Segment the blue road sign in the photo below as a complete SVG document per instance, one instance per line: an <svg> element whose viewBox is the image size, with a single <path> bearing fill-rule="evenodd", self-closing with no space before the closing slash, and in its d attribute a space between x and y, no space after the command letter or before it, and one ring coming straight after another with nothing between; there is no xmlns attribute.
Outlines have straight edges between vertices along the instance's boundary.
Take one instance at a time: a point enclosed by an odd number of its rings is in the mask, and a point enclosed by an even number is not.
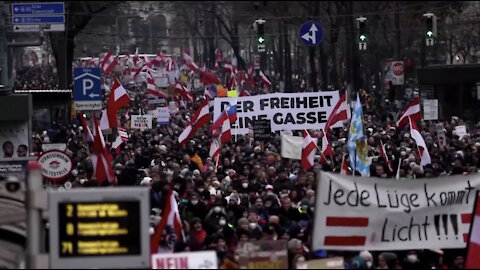
<svg viewBox="0 0 480 270"><path fill-rule="evenodd" d="M101 101L102 97L101 84L101 73L100 68L74 68L74 101Z"/></svg>
<svg viewBox="0 0 480 270"><path fill-rule="evenodd" d="M61 24L65 23L65 16L63 15L60 15L56 16L13 16L12 19L12 23L15 24L37 24L46 23L57 24Z"/></svg>
<svg viewBox="0 0 480 270"><path fill-rule="evenodd" d="M12 11L12 15L30 15L43 14L41 15L50 14L65 14L65 7L63 2L54 2L50 3L15 3L11 5Z"/></svg>
<svg viewBox="0 0 480 270"><path fill-rule="evenodd" d="M310 46L314 46L318 44L322 41L323 35L323 29L320 23L315 21L308 21L301 26L299 32L299 37L301 41L305 44Z"/></svg>

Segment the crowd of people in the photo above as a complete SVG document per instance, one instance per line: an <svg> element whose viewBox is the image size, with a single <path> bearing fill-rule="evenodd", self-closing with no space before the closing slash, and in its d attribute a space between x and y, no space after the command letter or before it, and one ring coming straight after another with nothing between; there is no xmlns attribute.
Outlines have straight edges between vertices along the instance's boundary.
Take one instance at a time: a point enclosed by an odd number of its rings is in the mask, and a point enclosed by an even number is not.
<svg viewBox="0 0 480 270"><path fill-rule="evenodd" d="M37 65L25 66L15 71L16 74L14 82L14 89L19 90L37 90L58 89L59 83L58 76L53 65L46 64L42 65L38 63Z"/></svg>
<svg viewBox="0 0 480 270"><path fill-rule="evenodd" d="M336 154L322 166L319 155L312 169L307 171L300 166L300 161L282 158L280 154L280 136L277 132L271 141L263 143L256 141L249 135L236 136L233 140L222 147L218 165L209 157L210 137L206 127L198 131L184 147L179 147L178 138L203 98L203 91L197 91L195 104L177 104L179 110L172 114L168 125L155 124L151 130L128 129L129 138L118 154L112 149L115 172L119 186L148 186L151 191L151 231L158 224L167 194L172 186L177 199L185 237L178 239L171 227L165 231L158 252L174 252L208 250L216 250L220 269L239 268L234 249L242 242L252 240L288 240L289 268L303 268L305 260L339 256L345 257L345 267L354 269L449 268L463 268L463 250L416 250L397 252L338 252L310 249L315 209L316 177L318 170L340 172L343 155L347 153L348 123L342 128L333 129L329 139ZM401 130L395 128L396 115L407 105L408 101L398 103L376 99L374 94L368 91L361 91L365 127L371 164L371 177L394 178L398 169L400 177L415 179L477 172L480 160L480 128L455 116L447 121L423 121L419 123L433 163L421 168L417 148L408 128ZM67 143L67 153L72 156L75 167L69 180L74 188L97 186L89 153L89 146L85 139L81 123L76 119L68 125L56 124L50 129L36 134L33 141L33 151L40 152L42 143ZM155 104L148 104L145 85L125 85L132 99L128 108L130 115L148 111ZM384 158L380 157L379 148L380 140L385 144L386 154L392 162L392 171ZM459 125L467 125L467 134L460 138L454 128ZM119 114L121 126L128 127L130 119L123 111ZM439 122L446 139L445 144L438 142ZM115 137L107 137L107 144L111 145Z"/></svg>

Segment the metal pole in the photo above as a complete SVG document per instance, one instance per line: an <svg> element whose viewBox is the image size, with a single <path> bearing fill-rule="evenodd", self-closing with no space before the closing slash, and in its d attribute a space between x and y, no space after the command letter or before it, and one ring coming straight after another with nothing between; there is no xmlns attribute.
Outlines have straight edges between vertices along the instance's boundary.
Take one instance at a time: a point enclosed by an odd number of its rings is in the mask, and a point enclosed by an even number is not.
<svg viewBox="0 0 480 270"><path fill-rule="evenodd" d="M35 202L35 194L43 192L41 167L40 163L36 161L30 161L28 165L27 188L26 204L27 210L27 237L26 266L27 269L35 268L39 268L37 262L37 257L41 254L43 229L41 214L41 210L37 206Z"/></svg>

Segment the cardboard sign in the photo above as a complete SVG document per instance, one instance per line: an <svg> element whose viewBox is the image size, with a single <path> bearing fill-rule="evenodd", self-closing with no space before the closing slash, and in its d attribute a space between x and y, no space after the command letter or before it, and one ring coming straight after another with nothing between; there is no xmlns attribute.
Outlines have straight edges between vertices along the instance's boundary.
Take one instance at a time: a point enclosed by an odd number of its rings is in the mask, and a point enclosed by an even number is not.
<svg viewBox="0 0 480 270"><path fill-rule="evenodd" d="M170 101L169 104L169 108L170 112L174 114L178 112L179 109L178 108L175 102L176 101Z"/></svg>
<svg viewBox="0 0 480 270"><path fill-rule="evenodd" d="M257 240L259 241L239 243L234 255L238 258L238 262L241 269L288 269L288 264L287 241L283 240Z"/></svg>
<svg viewBox="0 0 480 270"><path fill-rule="evenodd" d="M217 259L217 255L215 251L199 251L197 252L184 252L168 254L165 253L152 255L152 260L151 264L153 269L218 269Z"/></svg>
<svg viewBox="0 0 480 270"><path fill-rule="evenodd" d="M318 179L318 192L316 200L313 241L313 249L348 250L395 250L428 249L466 248L471 220L471 216L477 190L480 188L480 175L456 176L442 177L434 179L399 180L395 181L371 177L367 178L320 172Z"/></svg>
<svg viewBox="0 0 480 270"><path fill-rule="evenodd" d="M244 135L248 133L248 127L253 125L254 120L271 120L272 131L287 130L323 129L332 111L339 99L339 91L321 91L323 92L303 93L279 93L231 98L215 98L214 109L214 119L218 119L221 113L230 105L237 104L237 119L236 123L232 123L232 135L239 134ZM341 127L342 123L339 122L332 127Z"/></svg>
<svg viewBox="0 0 480 270"><path fill-rule="evenodd" d="M263 141L268 141L272 139L271 122L268 120L256 120L255 119L253 128L254 132L254 140Z"/></svg>
<svg viewBox="0 0 480 270"><path fill-rule="evenodd" d="M151 115L131 115L131 128L134 129L144 129L148 128L151 129L152 127L152 122L153 116Z"/></svg>

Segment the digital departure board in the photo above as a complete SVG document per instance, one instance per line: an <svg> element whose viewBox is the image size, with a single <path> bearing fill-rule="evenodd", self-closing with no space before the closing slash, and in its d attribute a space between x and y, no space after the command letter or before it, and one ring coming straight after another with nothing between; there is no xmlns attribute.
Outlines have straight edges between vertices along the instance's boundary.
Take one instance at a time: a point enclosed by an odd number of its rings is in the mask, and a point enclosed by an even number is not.
<svg viewBox="0 0 480 270"><path fill-rule="evenodd" d="M137 201L125 201L121 202L88 202L60 203L58 212L59 228L59 257L86 256L125 255L140 254L140 228L139 211L140 203Z"/></svg>
<svg viewBox="0 0 480 270"><path fill-rule="evenodd" d="M50 256L51 268L144 268L149 266L149 197L150 193L148 189L142 188L124 188L117 187L113 188L72 189L65 191L49 191L49 203L51 212L50 219Z"/></svg>

